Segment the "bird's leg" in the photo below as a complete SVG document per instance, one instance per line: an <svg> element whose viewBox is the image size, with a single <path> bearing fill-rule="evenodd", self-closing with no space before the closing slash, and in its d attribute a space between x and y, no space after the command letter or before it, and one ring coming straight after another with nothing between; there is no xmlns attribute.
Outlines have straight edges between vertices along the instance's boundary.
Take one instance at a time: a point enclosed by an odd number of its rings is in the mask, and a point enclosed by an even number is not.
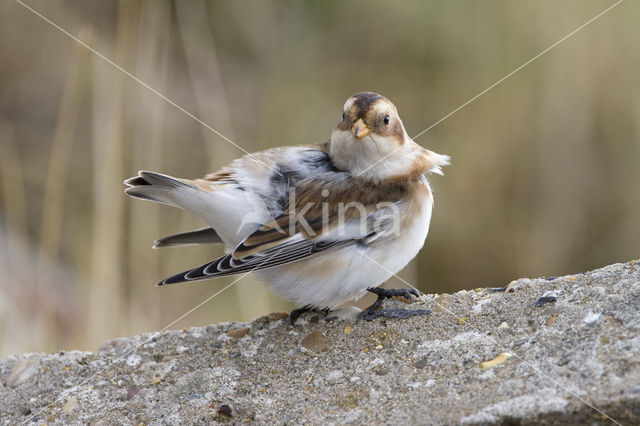
<svg viewBox="0 0 640 426"><path fill-rule="evenodd" d="M378 310L384 299L396 296L401 296L407 298L411 303L412 299L412 295L419 297L419 294L417 290L412 288L408 289L395 289L369 288L368 291L377 295L378 297L376 301L359 315L358 319L363 319L367 321L371 321L378 317L406 319L413 316L429 314L431 311L424 309L384 309Z"/></svg>

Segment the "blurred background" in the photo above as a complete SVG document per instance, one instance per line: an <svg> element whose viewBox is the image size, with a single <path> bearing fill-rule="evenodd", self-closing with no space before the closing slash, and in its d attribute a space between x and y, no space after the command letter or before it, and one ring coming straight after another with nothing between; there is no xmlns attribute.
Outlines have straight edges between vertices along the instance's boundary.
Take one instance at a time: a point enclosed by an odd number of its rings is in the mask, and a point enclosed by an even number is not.
<svg viewBox="0 0 640 426"><path fill-rule="evenodd" d="M222 249L209 246L151 250L154 238L203 226L199 220L179 210L125 197L122 181L142 168L192 178L217 170L242 152L18 3L4 0L0 7L0 357L28 351L93 350L108 338L161 329L234 279L223 279L163 288L153 286L162 278L220 255ZM27 4L247 150L325 141L338 121L345 98L358 91L376 91L390 98L397 106L410 135L417 134L615 2L602 0L542 1L232 1L61 1L29 0ZM430 234L424 249L401 276L426 293L447 292L484 286L501 286L516 278L571 274L640 257L640 42L640 2L625 2L417 139L422 146L452 156L452 165L431 180L436 199ZM250 275L171 327L180 328L230 320L249 320L260 315L293 308Z"/></svg>

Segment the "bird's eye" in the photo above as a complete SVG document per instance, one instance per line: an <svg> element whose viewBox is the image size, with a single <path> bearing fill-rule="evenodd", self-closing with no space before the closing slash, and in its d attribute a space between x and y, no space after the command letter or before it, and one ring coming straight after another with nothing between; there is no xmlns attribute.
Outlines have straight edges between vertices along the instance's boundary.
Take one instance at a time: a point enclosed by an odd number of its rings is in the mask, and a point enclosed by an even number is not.
<svg viewBox="0 0 640 426"><path fill-rule="evenodd" d="M390 117L389 115L385 115L384 120L383 120L385 125L388 125L390 122Z"/></svg>

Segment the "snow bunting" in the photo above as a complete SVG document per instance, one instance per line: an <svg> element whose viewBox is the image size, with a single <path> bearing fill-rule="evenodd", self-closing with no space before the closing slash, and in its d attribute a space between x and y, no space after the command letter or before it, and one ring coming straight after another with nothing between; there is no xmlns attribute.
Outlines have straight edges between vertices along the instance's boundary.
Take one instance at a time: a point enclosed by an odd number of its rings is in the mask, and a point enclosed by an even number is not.
<svg viewBox="0 0 640 426"><path fill-rule="evenodd" d="M323 144L279 147L243 156L217 172L195 180L177 178L145 170L125 181L127 195L179 207L202 218L210 227L168 236L155 241L154 248L191 244L218 243L226 245L227 254L203 265L164 279L158 286L244 273L254 272L270 284L273 291L302 307L291 313L292 322L305 310L330 310L369 291L378 295L377 302L360 315L368 321L380 315L403 316L395 312L377 310L384 298L399 295L412 299L413 290L385 290L376 288L403 268L421 249L427 236L433 204L432 192L425 175L431 173L442 174L441 167L449 163L449 158L421 147L408 136L394 104L383 96L368 91L351 96L344 105L342 115L329 140Z"/></svg>

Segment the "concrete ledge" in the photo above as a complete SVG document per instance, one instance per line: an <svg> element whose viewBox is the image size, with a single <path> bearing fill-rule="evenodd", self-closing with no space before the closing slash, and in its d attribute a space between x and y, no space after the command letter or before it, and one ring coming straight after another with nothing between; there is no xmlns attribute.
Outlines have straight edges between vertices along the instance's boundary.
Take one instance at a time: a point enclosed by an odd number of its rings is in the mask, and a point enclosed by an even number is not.
<svg viewBox="0 0 640 426"><path fill-rule="evenodd" d="M608 417L623 424L640 424L640 263L628 262L577 275L551 279L522 279L512 282L504 293L483 289L446 295L426 295L410 306L398 301L387 302L386 307L431 308L432 315L404 320L379 320L369 323L326 322L316 315L303 316L294 329L282 315L275 314L247 323L232 323L111 340L94 353L27 354L6 359L0 365L0 421L9 425L23 422L115 424L238 423L357 423L422 424L565 423L612 424Z"/></svg>

